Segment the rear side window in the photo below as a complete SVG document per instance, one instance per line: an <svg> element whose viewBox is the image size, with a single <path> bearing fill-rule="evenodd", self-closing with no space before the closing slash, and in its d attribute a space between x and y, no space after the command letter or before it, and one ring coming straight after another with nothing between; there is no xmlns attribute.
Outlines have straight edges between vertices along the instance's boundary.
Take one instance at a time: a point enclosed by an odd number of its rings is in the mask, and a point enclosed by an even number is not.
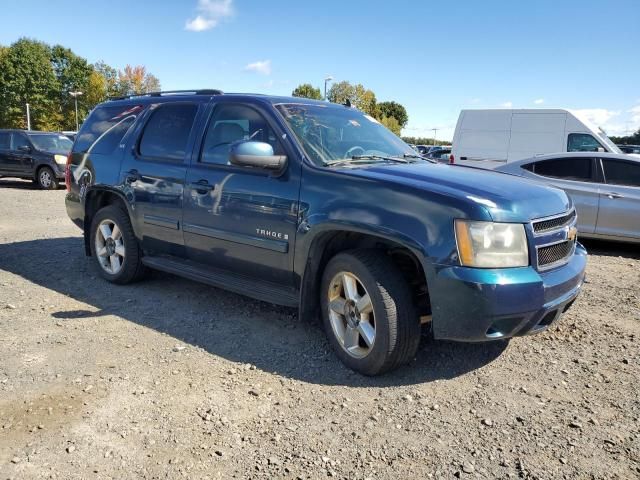
<svg viewBox="0 0 640 480"><path fill-rule="evenodd" d="M83 153L91 152L96 153L107 154L112 153L119 144L128 130L134 122L143 109L143 105L132 105L109 106L103 106L97 107L83 124L76 139L73 149L74 152Z"/></svg>
<svg viewBox="0 0 640 480"><path fill-rule="evenodd" d="M0 149L9 150L10 148L10 133L8 132L0 132Z"/></svg>
<svg viewBox="0 0 640 480"><path fill-rule="evenodd" d="M619 160L607 159L603 159L604 174L606 183L609 184L640 187L640 163L635 163Z"/></svg>
<svg viewBox="0 0 640 480"><path fill-rule="evenodd" d="M189 137L197 111L197 105L188 103L161 104L152 114L146 125L139 144L139 151L142 156L147 157L180 161L184 159Z"/></svg>
<svg viewBox="0 0 640 480"><path fill-rule="evenodd" d="M539 175L561 179L583 181L592 181L592 158L563 158L559 159L546 160L535 163L533 171Z"/></svg>
<svg viewBox="0 0 640 480"><path fill-rule="evenodd" d="M600 147L604 150L604 148L601 143L597 140L590 134L581 134L573 133L568 135L568 143L567 152L597 152Z"/></svg>

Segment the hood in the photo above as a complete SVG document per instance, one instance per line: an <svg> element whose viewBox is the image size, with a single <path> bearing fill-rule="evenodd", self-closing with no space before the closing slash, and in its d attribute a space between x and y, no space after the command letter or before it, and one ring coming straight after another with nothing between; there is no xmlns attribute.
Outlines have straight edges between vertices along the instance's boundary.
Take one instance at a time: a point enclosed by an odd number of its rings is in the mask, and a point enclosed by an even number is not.
<svg viewBox="0 0 640 480"><path fill-rule="evenodd" d="M344 173L375 179L379 181L393 182L422 190L441 194L483 206L494 221L525 223L533 219L550 216L566 212L573 204L562 190L544 185L511 175L478 168L443 164L417 163L404 165L372 165L364 167L345 169Z"/></svg>

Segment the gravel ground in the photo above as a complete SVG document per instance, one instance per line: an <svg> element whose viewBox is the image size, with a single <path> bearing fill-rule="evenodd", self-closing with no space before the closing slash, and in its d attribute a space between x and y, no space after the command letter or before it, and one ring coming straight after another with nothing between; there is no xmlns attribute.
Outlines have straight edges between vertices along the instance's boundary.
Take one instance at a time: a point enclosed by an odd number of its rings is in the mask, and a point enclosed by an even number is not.
<svg viewBox="0 0 640 480"><path fill-rule="evenodd" d="M472 345L423 341L413 364L380 378L364 378L344 368L330 351L319 325L298 320L296 310L280 308L158 272L142 283L118 288L99 279L90 260L84 257L81 233L65 216L62 191L35 191L28 182L0 181L0 478L349 478L640 478L640 405L638 384L640 357L640 248L606 243L586 243L591 253L584 292L560 325L541 335L488 344Z"/></svg>

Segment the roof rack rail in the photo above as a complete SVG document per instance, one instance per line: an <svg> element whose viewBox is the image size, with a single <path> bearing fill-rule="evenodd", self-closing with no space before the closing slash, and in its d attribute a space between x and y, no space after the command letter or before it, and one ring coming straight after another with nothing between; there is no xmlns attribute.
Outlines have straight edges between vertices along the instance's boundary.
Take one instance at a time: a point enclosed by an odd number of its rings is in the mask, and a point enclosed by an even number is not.
<svg viewBox="0 0 640 480"><path fill-rule="evenodd" d="M150 92L113 97L109 97L108 100L120 100L143 97L158 97L166 95L184 95L188 94L197 95L222 95L224 91L217 89L193 89L191 90L180 90L160 91Z"/></svg>

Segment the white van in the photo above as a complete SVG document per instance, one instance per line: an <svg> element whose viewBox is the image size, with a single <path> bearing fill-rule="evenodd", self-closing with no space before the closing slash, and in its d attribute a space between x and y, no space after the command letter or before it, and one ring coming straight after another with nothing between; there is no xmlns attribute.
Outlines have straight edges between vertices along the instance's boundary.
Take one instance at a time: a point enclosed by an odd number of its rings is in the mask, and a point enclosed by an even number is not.
<svg viewBox="0 0 640 480"><path fill-rule="evenodd" d="M492 168L503 163L549 153L580 151L600 151L614 153L622 153L619 149L606 135L602 130L589 124L568 110L560 109L490 109L488 110L462 110L455 129L451 159L452 163L472 164ZM476 161L490 161L483 165L478 165Z"/></svg>

